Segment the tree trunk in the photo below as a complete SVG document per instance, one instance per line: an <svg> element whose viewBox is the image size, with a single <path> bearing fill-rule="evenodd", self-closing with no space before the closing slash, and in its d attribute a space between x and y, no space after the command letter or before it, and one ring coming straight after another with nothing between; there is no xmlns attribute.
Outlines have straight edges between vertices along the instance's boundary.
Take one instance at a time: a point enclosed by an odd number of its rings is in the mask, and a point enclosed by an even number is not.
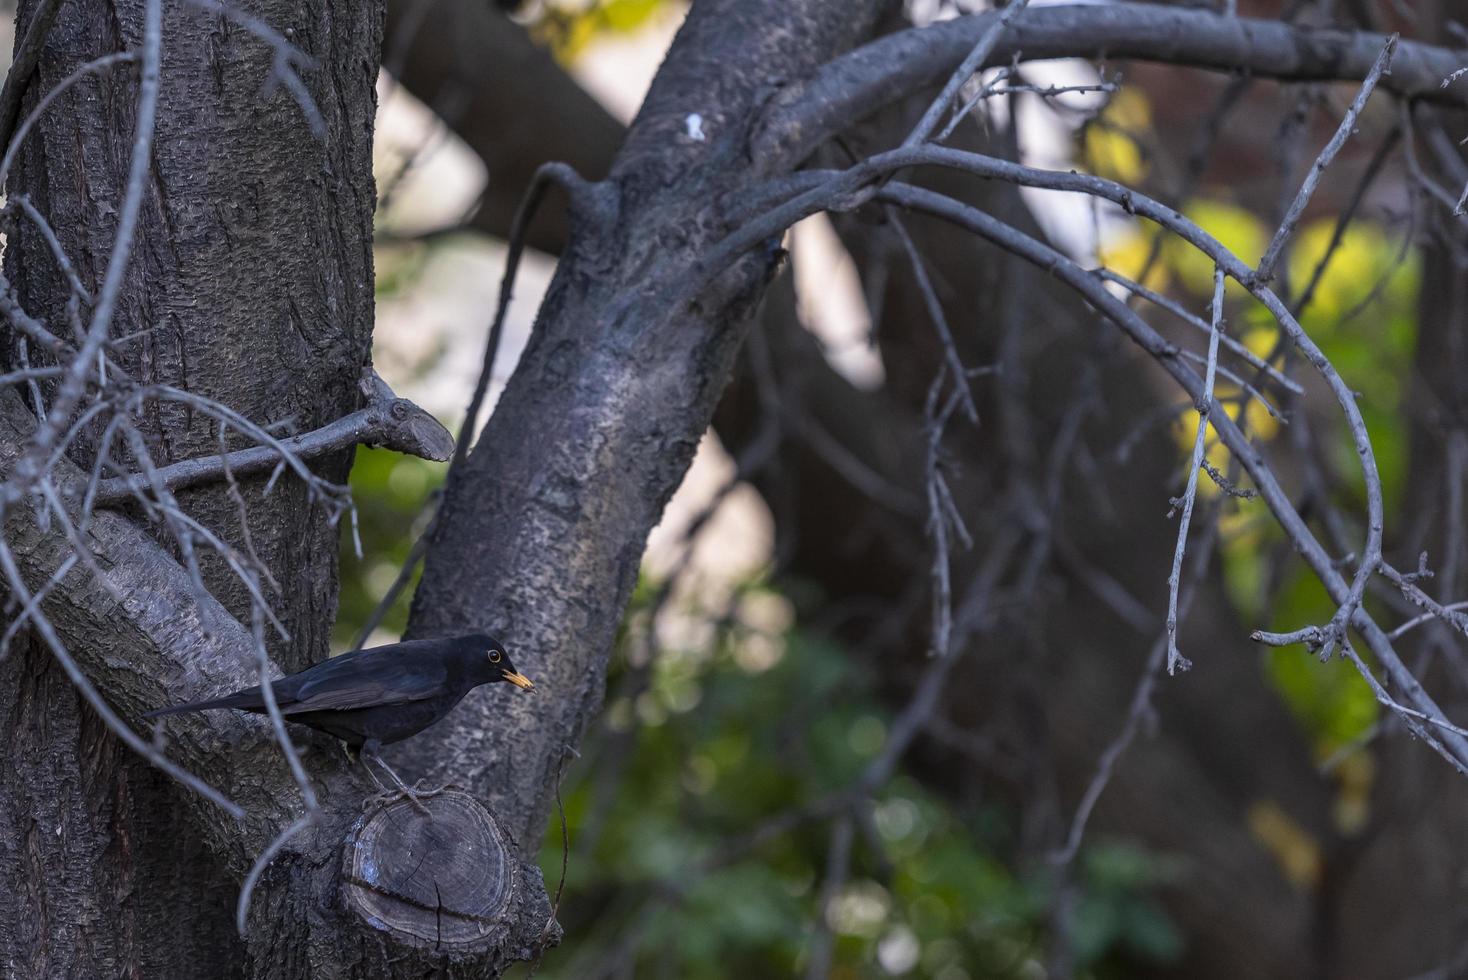
<svg viewBox="0 0 1468 980"><path fill-rule="evenodd" d="M112 336L134 336L115 355L138 384L168 384L217 399L255 422L304 432L359 407L358 378L368 359L373 315L371 145L382 15L379 5L314 0L251 5L251 13L288 35L319 64L303 75L325 129L318 139L285 87L263 96L273 50L245 28L187 3L164 3L161 91L147 192ZM244 842L210 848L172 781L119 744L99 723L40 644L27 644L0 669L0 725L17 763L0 776L0 891L6 896L0 941L16 976L164 976L270 974L249 961L232 922L238 879L226 866L254 858ZM124 64L84 79L53 105L22 147L8 191L26 195L50 221L86 287L96 295L113 242L136 123L137 71ZM274 645L275 658L289 671L325 657L335 612L337 532L297 480L287 478L266 498L262 478L242 479L250 542L281 587L268 597L292 638ZM77 0L62 7L28 91L24 112L86 60L141 45L142 0L103 3ZM20 302L65 336L67 284L34 227L10 227L5 266ZM182 405L156 402L142 425L158 465L216 452L218 430L212 421ZM178 493L186 511L238 548L244 545L239 513L223 484ZM249 621L247 593L220 559L201 554L205 583L234 616ZM322 460L318 470L330 480L345 479L350 452ZM243 646L237 683L253 682L252 662ZM16 36L22 36L37 4L22 3ZM96 442L75 448L76 461L88 465ZM200 691L182 687L164 694L164 701Z"/></svg>
<svg viewBox="0 0 1468 980"><path fill-rule="evenodd" d="M521 841L538 842L545 824L562 758L575 745L602 696L606 661L650 531L680 481L707 426L756 303L776 265L778 241L737 263L695 302L667 307L709 248L732 229L723 208L762 175L746 157L748 125L780 78L799 77L866 37L883 2L835 4L822 0L710 1L693 6L605 183L579 189L572 202L572 234L519 365L473 453L450 480L408 630L415 637L479 627L499 635L545 693L507 707L486 699L461 709L435 733L402 745L399 755L415 771L468 783L485 794Z"/></svg>

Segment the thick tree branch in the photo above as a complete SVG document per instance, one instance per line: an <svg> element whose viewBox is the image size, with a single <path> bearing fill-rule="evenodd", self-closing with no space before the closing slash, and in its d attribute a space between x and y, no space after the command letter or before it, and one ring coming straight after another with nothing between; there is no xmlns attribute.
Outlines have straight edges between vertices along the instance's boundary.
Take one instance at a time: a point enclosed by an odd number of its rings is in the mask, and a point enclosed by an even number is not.
<svg viewBox="0 0 1468 980"><path fill-rule="evenodd" d="M450 480L410 622L410 635L425 635L475 626L497 631L528 670L546 679L536 703L496 708L492 721L464 706L438 734L403 744L408 766L470 784L494 800L519 840L536 841L544 828L561 759L601 700L606 658L636 577L647 535L687 469L777 255L773 251L737 265L691 309L671 307L660 299L724 229L717 197L748 185L753 176L742 154L748 125L764 96L768 65L805 73L866 38L885 0L840 5L818 0L712 0L693 7L607 180L593 192L614 210L571 216L579 231L561 262L529 345L480 442ZM688 136L687 117L699 113L704 140Z"/></svg>
<svg viewBox="0 0 1468 980"><path fill-rule="evenodd" d="M19 572L33 592L50 585L41 607L81 667L124 718L132 719L182 698L225 690L252 676L250 633L208 596L201 607L188 574L174 558L126 517L98 512L89 524L89 544L107 579L100 582L79 568L57 577L56 573L74 553L72 542L57 529L46 531L24 502L6 514L5 535ZM238 751L243 732L257 727L264 748L270 746L265 722L218 713L200 714L198 723L179 727L167 750L170 758L188 770L217 774L219 758ZM0 473L8 477L37 425L14 391L0 392ZM289 779L282 769L283 783L222 788L233 799L236 789L246 794L238 800L257 829L282 812L289 800ZM235 823L210 805L199 808L206 825L220 835L239 835ZM62 484L84 480L82 472L64 458L57 463L53 479Z"/></svg>
<svg viewBox="0 0 1468 980"><path fill-rule="evenodd" d="M1359 81L1367 76L1388 39L1376 33L1302 28L1277 21L1222 16L1212 11L1147 4L1116 4L1031 8L1017 15L986 61L986 65L1005 64L1015 58L1040 60L1069 57L1146 60L1293 81ZM967 16L890 35L830 62L808 79L785 88L766 106L753 142L753 159L765 173L777 172L804 159L831 136L901 97L939 82L969 53L999 15L993 12ZM1382 87L1404 97L1459 106L1468 105L1468 88L1442 85L1443 79L1462 65L1465 56L1449 49L1405 41L1400 43Z"/></svg>

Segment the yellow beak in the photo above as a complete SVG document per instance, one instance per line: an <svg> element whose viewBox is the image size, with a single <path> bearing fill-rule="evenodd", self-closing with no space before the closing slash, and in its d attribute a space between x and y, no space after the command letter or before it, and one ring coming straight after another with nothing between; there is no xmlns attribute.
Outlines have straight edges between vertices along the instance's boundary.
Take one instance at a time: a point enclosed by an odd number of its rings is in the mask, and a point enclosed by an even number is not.
<svg viewBox="0 0 1468 980"><path fill-rule="evenodd" d="M503 673L505 680L525 690L534 690L534 683L528 678L522 674L506 669Z"/></svg>

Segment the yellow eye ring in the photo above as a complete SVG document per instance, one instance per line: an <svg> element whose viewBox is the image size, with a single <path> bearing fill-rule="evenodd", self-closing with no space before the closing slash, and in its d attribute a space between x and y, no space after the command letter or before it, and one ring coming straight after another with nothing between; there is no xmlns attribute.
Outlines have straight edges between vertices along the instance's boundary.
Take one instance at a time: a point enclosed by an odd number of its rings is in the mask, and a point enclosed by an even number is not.
<svg viewBox="0 0 1468 980"><path fill-rule="evenodd" d="M492 650L489 653L489 659L491 663L499 663L501 659L501 655L498 651Z"/></svg>

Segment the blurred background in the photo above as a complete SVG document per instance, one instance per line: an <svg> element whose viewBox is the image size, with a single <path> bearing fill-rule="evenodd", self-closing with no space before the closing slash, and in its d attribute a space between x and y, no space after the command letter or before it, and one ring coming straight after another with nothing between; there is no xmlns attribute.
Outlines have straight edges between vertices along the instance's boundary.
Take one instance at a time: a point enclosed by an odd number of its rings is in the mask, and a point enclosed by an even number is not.
<svg viewBox="0 0 1468 980"><path fill-rule="evenodd" d="M861 214L807 220L789 235L790 273L775 290L715 428L652 540L611 667L604 709L562 782L565 827L553 816L540 860L567 936L535 969L539 977L1047 977L1461 976L1465 883L1460 824L1430 815L1464 800L1445 765L1400 735L1349 664L1249 644L1249 631L1326 622L1335 608L1258 502L1203 479L1190 574L1200 582L1181 639L1194 671L1148 685L1147 665L1163 629L1174 516L1198 419L1186 398L1079 303L1013 260L914 217L908 220L970 363L992 369L974 380L981 423L955 427L942 452L972 547L954 558L959 665L928 686L929 538L913 508L922 398L937 355L891 222ZM509 216L539 162L566 159L588 178L601 177L686 9L679 0L536 0L506 9L483 0L393 1L379 102L376 368L394 387L458 430L480 367L503 268ZM1444 529L1468 461L1452 410L1450 362L1418 332L1447 329L1452 315L1425 319L1423 242L1435 232L1401 155L1395 109L1375 102L1305 218L1284 277L1303 324L1359 393L1386 484L1390 553L1410 568L1426 548L1448 599L1464 552ZM1169 200L1249 262L1257 261L1307 165L1339 120L1353 86L1279 86L1166 67L1074 62L1029 65L1008 81L1035 89L982 101L956 141L1033 164L1110 176ZM986 187L954 190L955 177L933 183L1036 231L1087 266L1103 263L1205 316L1212 266L1128 216L1074 196ZM352 474L366 559L344 546L339 647L356 644L429 518L444 466L362 448ZM1219 387L1314 519L1359 542L1362 493L1350 444L1324 395L1267 394L1290 426L1231 382ZM535 222L489 394L493 401L522 348L567 231L554 199ZM1430 626L1404 641L1450 713L1463 699L1461 642ZM1273 321L1230 291L1232 333L1260 359L1289 371ZM907 107L849 137L855 154L892 143ZM406 623L410 587L371 629L369 644L396 640ZM959 13L958 4L928 0L906 10L917 24ZM1076 817L1100 766L1110 776L1089 823ZM1238 481L1226 452L1210 443L1209 464ZM1174 321L1168 336L1201 349ZM782 437L767 439L772 401Z"/></svg>

